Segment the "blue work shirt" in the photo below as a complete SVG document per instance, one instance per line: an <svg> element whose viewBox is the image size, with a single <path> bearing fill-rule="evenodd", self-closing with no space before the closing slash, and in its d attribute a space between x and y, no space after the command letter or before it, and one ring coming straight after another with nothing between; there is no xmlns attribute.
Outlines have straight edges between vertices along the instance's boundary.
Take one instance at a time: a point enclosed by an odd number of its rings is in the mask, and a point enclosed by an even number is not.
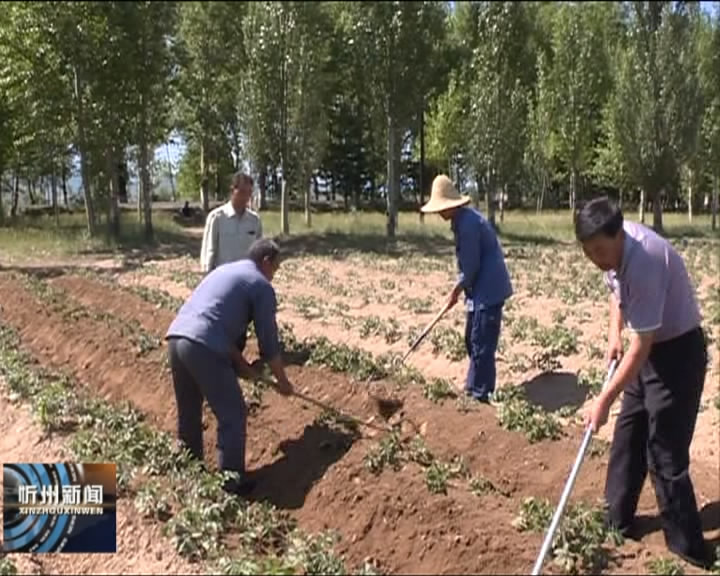
<svg viewBox="0 0 720 576"><path fill-rule="evenodd" d="M456 254L459 272L458 282L462 284L467 302L473 302L469 310L488 308L501 304L512 295L513 290L508 270L505 263L503 251L493 227L478 210L470 206L460 207L453 217L451 227L455 238Z"/></svg>
<svg viewBox="0 0 720 576"><path fill-rule="evenodd" d="M166 338L182 337L201 344L229 361L232 346L244 347L249 323L253 321L261 355L266 360L271 360L280 350L276 318L277 302L275 292L272 286L253 261L245 259L217 267L205 276L182 307L167 331Z"/></svg>

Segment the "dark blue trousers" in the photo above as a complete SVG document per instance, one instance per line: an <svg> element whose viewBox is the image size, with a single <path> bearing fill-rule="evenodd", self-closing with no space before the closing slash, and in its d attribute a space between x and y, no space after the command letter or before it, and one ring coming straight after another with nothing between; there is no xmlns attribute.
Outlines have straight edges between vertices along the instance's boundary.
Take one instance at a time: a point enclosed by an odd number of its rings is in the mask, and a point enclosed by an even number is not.
<svg viewBox="0 0 720 576"><path fill-rule="evenodd" d="M672 340L654 344L649 358L638 379L628 384L625 389L620 413L616 422L607 473L606 496L610 523L622 532L627 533L631 531L641 491L648 474L653 482L666 544L671 551L693 561L702 562L705 552L702 525L692 482L689 474L690 450L705 380L708 361L707 346L704 332L698 328Z"/></svg>
<svg viewBox="0 0 720 576"><path fill-rule="evenodd" d="M247 411L242 391L237 381L237 377L231 362L223 359L201 344L182 338L171 338L169 342L169 356L177 407L177 427L179 439L196 458L203 460L203 439L202 416L203 399L207 400L217 420L217 442L219 466L221 470L244 474L245 467Z"/></svg>
<svg viewBox="0 0 720 576"><path fill-rule="evenodd" d="M492 307L467 312L465 336L465 342L469 359L469 366L465 391L470 395L479 400L487 400L489 395L495 391L496 379L496 361L495 357L499 341L502 317L503 303Z"/></svg>

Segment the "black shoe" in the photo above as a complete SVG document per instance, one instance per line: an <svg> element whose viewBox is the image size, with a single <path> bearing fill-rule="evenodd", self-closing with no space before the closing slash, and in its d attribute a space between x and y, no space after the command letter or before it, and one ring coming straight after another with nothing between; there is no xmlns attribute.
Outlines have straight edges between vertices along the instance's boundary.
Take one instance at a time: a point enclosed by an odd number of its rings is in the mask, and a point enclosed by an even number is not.
<svg viewBox="0 0 720 576"><path fill-rule="evenodd" d="M614 532L624 539L627 539L639 542L641 539L636 526L634 523L628 526L620 526L613 522L610 518L609 512L606 510L604 514L603 524L606 531L609 532Z"/></svg>
<svg viewBox="0 0 720 576"><path fill-rule="evenodd" d="M465 390L465 394L468 398L484 404L490 404L490 397L487 395L481 396L477 396L471 392L467 390Z"/></svg>
<svg viewBox="0 0 720 576"><path fill-rule="evenodd" d="M256 481L245 478L239 482L232 480L227 482L223 488L228 493L240 497L246 497L252 493L256 486Z"/></svg>
<svg viewBox="0 0 720 576"><path fill-rule="evenodd" d="M713 567L716 560L716 553L708 543L702 553L688 555L672 550L671 551L686 562L694 566L703 570L710 571Z"/></svg>

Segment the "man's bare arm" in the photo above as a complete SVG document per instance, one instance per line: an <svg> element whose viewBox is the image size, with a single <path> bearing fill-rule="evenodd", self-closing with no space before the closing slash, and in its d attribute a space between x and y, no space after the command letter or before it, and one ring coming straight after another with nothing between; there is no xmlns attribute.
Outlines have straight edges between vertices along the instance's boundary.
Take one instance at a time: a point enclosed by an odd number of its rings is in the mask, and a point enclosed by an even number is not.
<svg viewBox="0 0 720 576"><path fill-rule="evenodd" d="M623 354L622 334L623 324L622 312L620 309L619 304L615 296L612 293L609 298L609 315L610 317L608 329L608 356L607 361L609 362L613 359L619 360Z"/></svg>
<svg viewBox="0 0 720 576"><path fill-rule="evenodd" d="M293 392L293 387L287 377L285 372L281 354L276 354L268 363L271 371L276 380L274 384L275 389L281 394L286 395L291 395Z"/></svg>

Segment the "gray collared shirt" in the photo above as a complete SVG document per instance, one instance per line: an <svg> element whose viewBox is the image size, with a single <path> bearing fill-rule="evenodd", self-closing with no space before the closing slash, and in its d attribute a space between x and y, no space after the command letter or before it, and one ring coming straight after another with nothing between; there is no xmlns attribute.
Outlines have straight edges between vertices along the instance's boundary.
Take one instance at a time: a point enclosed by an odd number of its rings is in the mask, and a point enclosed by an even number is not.
<svg viewBox="0 0 720 576"><path fill-rule="evenodd" d="M208 272L221 265L246 258L250 247L255 240L262 237L262 225L259 214L247 208L241 216L236 213L231 203L227 203L209 212L206 222L203 237L201 253L201 268L203 272Z"/></svg>
<svg viewBox="0 0 720 576"><path fill-rule="evenodd" d="M231 360L231 349L236 346L242 351L245 346L247 330L251 321L254 326L261 355L267 360L274 358L280 351L276 319L277 303L275 292L270 282L251 260L242 260L219 267L207 274L180 309L166 333L166 338L183 337L205 346L227 361Z"/></svg>
<svg viewBox="0 0 720 576"><path fill-rule="evenodd" d="M677 337L701 325L702 320L693 285L682 258L670 243L650 229L636 222L624 221L625 236L622 261L619 271L611 270L605 274L605 283L619 302L625 324L633 332L656 331L655 342L661 342Z"/></svg>

